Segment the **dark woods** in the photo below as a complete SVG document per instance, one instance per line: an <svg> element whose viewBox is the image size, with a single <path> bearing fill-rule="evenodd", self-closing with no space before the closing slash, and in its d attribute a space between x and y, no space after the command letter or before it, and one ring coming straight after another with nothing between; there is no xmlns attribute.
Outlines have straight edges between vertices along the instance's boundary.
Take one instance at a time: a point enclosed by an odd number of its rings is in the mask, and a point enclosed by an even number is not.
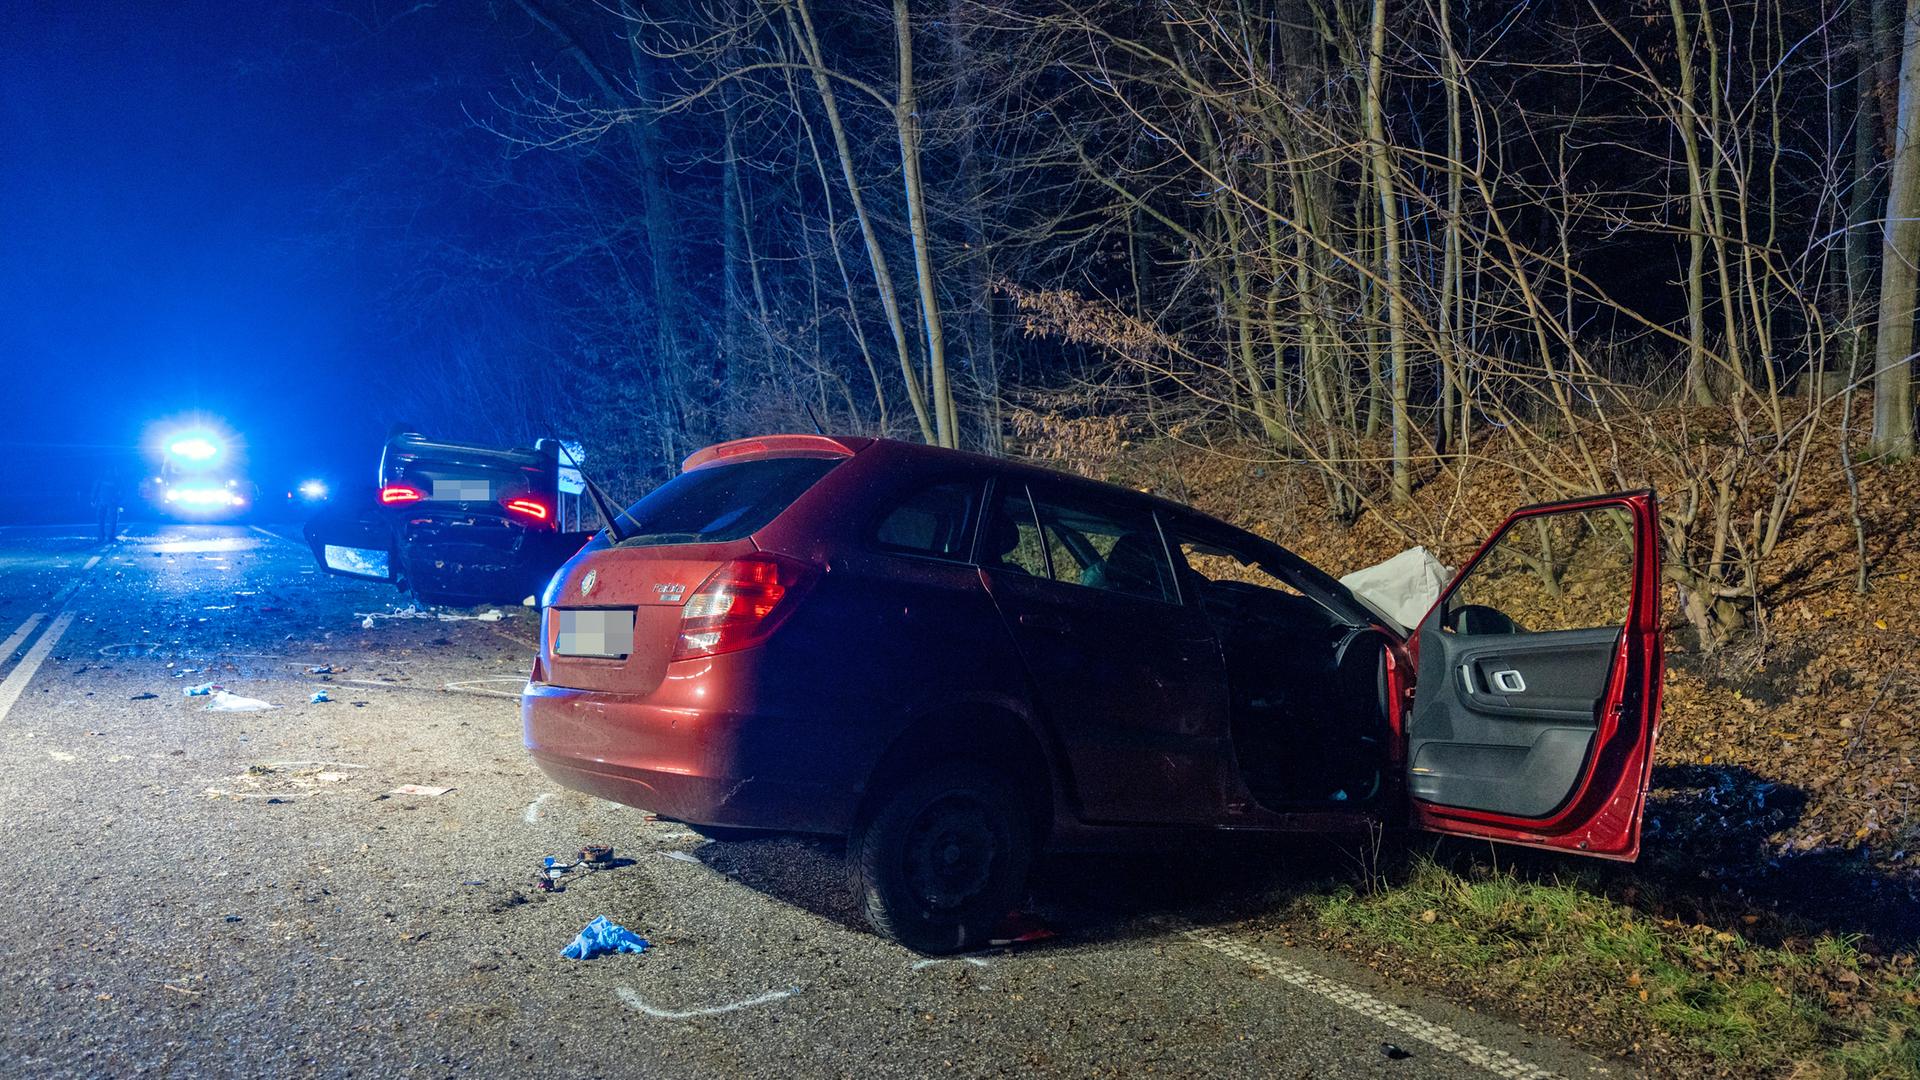
<svg viewBox="0 0 1920 1080"><path fill-rule="evenodd" d="M458 246L396 228L394 306L421 356L408 389L448 415L483 417L495 430L576 434L626 483L660 477L701 444L758 430L810 430L809 407L833 430L1040 456L1078 429L1239 447L1310 472L1337 517L1405 504L1445 471L1497 466L1535 499L1654 484L1664 500L1669 571L1709 644L1744 623L1798 503L1809 461L1843 457L1848 484L1913 451L1910 381L1920 180L1913 112L1920 107L1920 0L1599 0L1490 5L1414 0L1016 3L993 0L718 0L632 4L502 0L480 30L507 48L496 72L460 93L466 117L433 117L419 167L439 171L446 196L414 213L459 220Z"/></svg>

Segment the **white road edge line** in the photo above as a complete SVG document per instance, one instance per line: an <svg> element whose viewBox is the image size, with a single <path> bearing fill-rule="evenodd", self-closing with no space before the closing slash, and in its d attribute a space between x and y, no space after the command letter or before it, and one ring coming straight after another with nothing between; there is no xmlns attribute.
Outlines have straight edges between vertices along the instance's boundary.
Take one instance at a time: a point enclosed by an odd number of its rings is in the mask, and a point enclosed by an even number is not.
<svg viewBox="0 0 1920 1080"><path fill-rule="evenodd" d="M1507 1080L1558 1080L1557 1074L1482 1043L1407 1010L1226 935L1210 929L1193 929L1183 932L1189 940L1230 957L1293 986L1333 1002Z"/></svg>
<svg viewBox="0 0 1920 1080"><path fill-rule="evenodd" d="M19 665L0 684L0 723L4 721L32 678L76 616L71 612L63 612L54 619L47 630L25 655Z"/></svg>
<svg viewBox="0 0 1920 1080"><path fill-rule="evenodd" d="M681 1020L723 1014L794 996L800 992L800 987L794 986L786 989L770 991L749 999L724 1005L678 1011L661 1009L647 1003L632 988L618 987L616 993L626 1005L651 1017L670 1020Z"/></svg>
<svg viewBox="0 0 1920 1080"><path fill-rule="evenodd" d="M4 642L0 642L0 664L4 664L31 634L36 626L45 618L45 613L35 612L28 617Z"/></svg>
<svg viewBox="0 0 1920 1080"><path fill-rule="evenodd" d="M93 569L101 560L101 556L95 555L90 558L82 567L83 571Z"/></svg>

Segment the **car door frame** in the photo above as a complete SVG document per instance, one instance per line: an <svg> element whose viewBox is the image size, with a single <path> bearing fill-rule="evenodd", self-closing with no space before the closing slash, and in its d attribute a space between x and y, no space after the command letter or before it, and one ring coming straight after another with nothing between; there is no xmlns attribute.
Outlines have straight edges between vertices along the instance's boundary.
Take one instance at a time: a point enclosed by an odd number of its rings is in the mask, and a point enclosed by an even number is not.
<svg viewBox="0 0 1920 1080"><path fill-rule="evenodd" d="M1658 506L1654 491L1647 489L1523 507L1511 513L1457 573L1408 639L1407 650L1417 672L1422 637L1439 631L1439 619L1451 597L1503 535L1522 522L1544 516L1613 507L1626 509L1634 525L1633 583L1627 612L1596 711L1594 739L1569 796L1560 807L1541 818L1522 818L1496 812L1443 806L1413 798L1411 782L1407 786L1410 824L1427 831L1515 843L1628 862L1638 857L1647 790L1659 727L1664 666L1664 622L1661 609L1661 559ZM1414 701L1424 691L1415 683L1399 728L1405 756Z"/></svg>
<svg viewBox="0 0 1920 1080"><path fill-rule="evenodd" d="M1208 701L1199 667L1218 673L1220 659L1203 613L1185 603L1157 508L1145 502L1129 506L1124 498L1079 487L1069 479L1034 479L1006 471L992 475L976 532L975 567L1023 661L1033 713L1040 718L1059 760L1069 804L1084 823L1108 826L1147 825L1208 825L1218 823L1225 799L1221 785L1231 771L1223 680L1212 680L1220 700ZM1177 649L1192 650L1162 661L1165 670L1182 672L1192 683L1188 693L1175 695L1187 703L1186 724L1136 725L1115 718L1095 719L1061 709L1059 691L1041 683L1047 673L1036 671L1030 645L1064 629L1030 619L1047 619L1052 612L1022 610L1037 603L1043 609L1155 610L1165 618L1155 625ZM1136 512L1153 523L1174 596L1164 601L1058 580L1052 576L1052 554L1040 505L1048 495L1088 503L1092 508ZM1002 495L1010 490L1020 492L1034 517L1049 575L1013 578L986 564L980 546ZM1136 774L1125 787L1149 786L1159 797L1144 800L1165 814L1125 811L1107 772L1114 760L1139 753L1148 745L1170 773L1184 771L1186 783L1173 782L1168 775ZM1068 615L1064 632L1070 633L1075 615Z"/></svg>

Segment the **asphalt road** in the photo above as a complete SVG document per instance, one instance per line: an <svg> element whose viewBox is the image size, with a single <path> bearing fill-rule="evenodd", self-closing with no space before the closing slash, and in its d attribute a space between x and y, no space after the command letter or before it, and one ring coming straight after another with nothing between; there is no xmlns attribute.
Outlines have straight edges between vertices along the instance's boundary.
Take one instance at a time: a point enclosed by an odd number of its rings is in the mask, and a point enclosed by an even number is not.
<svg viewBox="0 0 1920 1080"><path fill-rule="evenodd" d="M784 837L717 845L632 809L555 788L523 756L516 699L536 627L530 609L508 609L502 619L362 618L401 606L392 590L317 575L302 547L264 530L233 526L133 526L115 544L96 544L82 527L0 530L0 1072L8 1076L520 1074L571 1076L1065 1076L1450 1077L1623 1074L1559 1043L1379 980L1335 957L1290 945L1268 914L1326 854L1261 848L1051 861L1039 875L1031 910L1060 934L1043 943L932 962L875 938L854 915L839 852L830 844ZM586 922L602 914L652 940L649 952L573 962L558 954ZM586 842L614 845L614 868L568 874L556 894L531 887L542 856L571 861ZM208 680L277 708L219 713L183 689ZM390 794L405 784L451 788L440 796Z"/></svg>

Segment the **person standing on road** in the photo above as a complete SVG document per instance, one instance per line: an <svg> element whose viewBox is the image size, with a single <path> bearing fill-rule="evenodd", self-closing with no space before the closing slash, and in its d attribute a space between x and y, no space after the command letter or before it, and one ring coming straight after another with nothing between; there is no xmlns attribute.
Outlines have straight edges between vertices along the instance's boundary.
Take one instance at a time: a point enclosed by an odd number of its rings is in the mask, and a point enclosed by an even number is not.
<svg viewBox="0 0 1920 1080"><path fill-rule="evenodd" d="M118 518L121 511L121 493L119 479L116 474L109 472L97 479L93 485L90 502L96 516L99 542L104 543L117 538Z"/></svg>

